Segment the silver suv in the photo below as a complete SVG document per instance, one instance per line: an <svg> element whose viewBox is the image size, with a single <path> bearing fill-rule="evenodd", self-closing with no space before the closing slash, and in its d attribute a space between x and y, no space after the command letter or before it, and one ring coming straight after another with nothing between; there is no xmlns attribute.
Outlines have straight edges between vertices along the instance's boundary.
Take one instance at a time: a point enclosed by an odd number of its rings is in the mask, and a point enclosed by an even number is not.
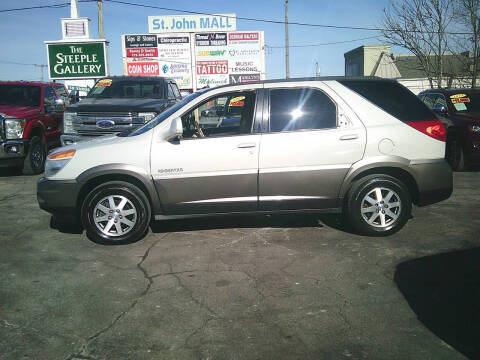
<svg viewBox="0 0 480 360"><path fill-rule="evenodd" d="M130 133L64 147L48 156L45 177L38 181L38 200L41 208L54 214L70 214L80 217L89 237L94 241L107 243L136 241L146 233L151 220L174 219L215 214L262 213L303 211L344 213L355 230L365 235L389 235L401 229L409 218L412 204L425 205L447 199L452 191L452 172L445 160L445 129L435 116L415 95L395 81L375 78L337 78L322 78L267 81L243 85L224 86L196 92L162 113L148 123Z"/></svg>

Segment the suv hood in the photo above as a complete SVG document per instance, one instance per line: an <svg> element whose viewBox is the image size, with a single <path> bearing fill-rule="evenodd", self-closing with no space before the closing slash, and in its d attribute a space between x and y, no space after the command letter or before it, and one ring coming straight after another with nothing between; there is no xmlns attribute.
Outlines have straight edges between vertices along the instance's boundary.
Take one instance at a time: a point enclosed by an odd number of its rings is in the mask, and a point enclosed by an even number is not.
<svg viewBox="0 0 480 360"><path fill-rule="evenodd" d="M39 108L30 107L22 105L0 105L0 113L2 113L9 116L19 118L23 118L38 114L39 110Z"/></svg>
<svg viewBox="0 0 480 360"><path fill-rule="evenodd" d="M147 112L152 111L159 112L164 110L167 105L167 101L164 99L149 99L141 98L143 99L133 98L85 98L78 103L70 106L66 109L69 111L80 112L127 112L131 111L140 112Z"/></svg>
<svg viewBox="0 0 480 360"><path fill-rule="evenodd" d="M480 122L480 113L457 113L459 112L453 114L453 116L457 119L462 120L467 122L471 122L475 124L479 124Z"/></svg>

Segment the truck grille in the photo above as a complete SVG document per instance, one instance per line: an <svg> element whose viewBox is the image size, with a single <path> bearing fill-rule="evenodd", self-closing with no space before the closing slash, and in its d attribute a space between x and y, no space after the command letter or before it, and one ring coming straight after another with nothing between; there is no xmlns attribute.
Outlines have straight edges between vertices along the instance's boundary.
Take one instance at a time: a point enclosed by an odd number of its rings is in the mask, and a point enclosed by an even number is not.
<svg viewBox="0 0 480 360"><path fill-rule="evenodd" d="M80 135L97 136L118 133L136 127L142 123L135 119L136 114L129 112L79 112L72 123L74 128ZM108 120L114 123L111 127L103 128L97 124L102 120Z"/></svg>

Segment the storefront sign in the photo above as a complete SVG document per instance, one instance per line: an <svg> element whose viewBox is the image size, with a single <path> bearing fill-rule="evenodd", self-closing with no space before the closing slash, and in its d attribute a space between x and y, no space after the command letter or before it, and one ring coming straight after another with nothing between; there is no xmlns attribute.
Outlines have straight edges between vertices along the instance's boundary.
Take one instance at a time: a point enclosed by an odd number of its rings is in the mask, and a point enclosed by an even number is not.
<svg viewBox="0 0 480 360"><path fill-rule="evenodd" d="M92 42L70 43L59 42L53 43L46 42L48 57L49 73L51 79L65 79L94 78L103 77L108 75L106 64L106 44L103 42Z"/></svg>
<svg viewBox="0 0 480 360"><path fill-rule="evenodd" d="M148 16L148 23L149 33L185 32L192 32L225 31L236 31L236 14L220 14L218 15L180 15L158 16Z"/></svg>
<svg viewBox="0 0 480 360"><path fill-rule="evenodd" d="M134 62L130 63L126 63L126 71L127 75L132 76L158 76L160 73L160 67L158 62Z"/></svg>

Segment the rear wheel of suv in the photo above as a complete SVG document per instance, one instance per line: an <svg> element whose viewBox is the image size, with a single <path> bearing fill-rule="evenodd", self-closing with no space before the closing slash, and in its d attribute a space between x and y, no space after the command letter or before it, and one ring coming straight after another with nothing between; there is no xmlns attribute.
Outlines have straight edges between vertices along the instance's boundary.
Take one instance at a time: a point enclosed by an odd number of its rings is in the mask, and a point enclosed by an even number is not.
<svg viewBox="0 0 480 360"><path fill-rule="evenodd" d="M46 157L46 145L39 136L33 136L30 140L28 147L28 151L24 160L23 170L23 174L28 175L34 175L42 173L44 169Z"/></svg>
<svg viewBox="0 0 480 360"><path fill-rule="evenodd" d="M90 240L98 243L107 244L120 244L131 243L139 240L147 233L151 215L151 211L149 202L144 192L134 185L126 182L116 181L106 183L96 187L88 194L83 203L81 211L82 223Z"/></svg>
<svg viewBox="0 0 480 360"><path fill-rule="evenodd" d="M347 199L345 211L349 221L353 228L360 234L374 236L384 236L392 234L396 232L402 228L410 217L412 204L411 198L408 189L402 182L395 178L387 175L371 175L357 181L350 190Z"/></svg>

